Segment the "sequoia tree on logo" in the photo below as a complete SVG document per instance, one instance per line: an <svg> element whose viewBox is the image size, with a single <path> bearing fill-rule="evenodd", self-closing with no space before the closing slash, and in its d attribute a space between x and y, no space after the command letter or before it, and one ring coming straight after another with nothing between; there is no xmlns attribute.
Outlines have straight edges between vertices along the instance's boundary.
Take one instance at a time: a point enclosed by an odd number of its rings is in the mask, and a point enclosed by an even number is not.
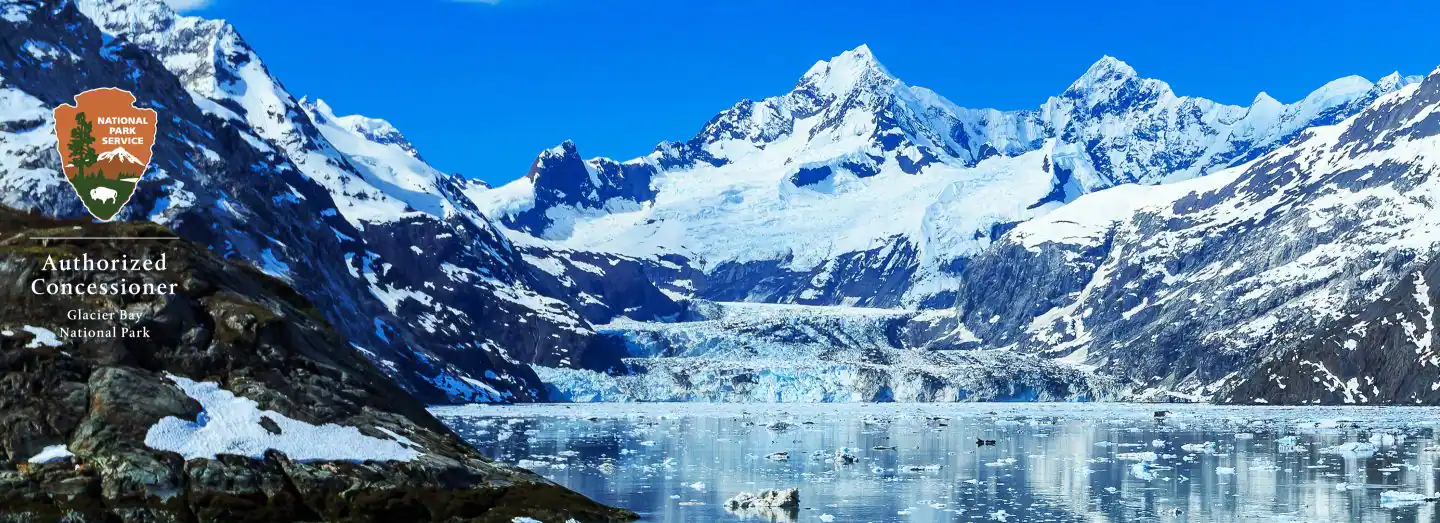
<svg viewBox="0 0 1440 523"><path fill-rule="evenodd" d="M54 110L58 148L62 159L64 174L89 212L100 221L112 220L130 199L147 169L153 153L153 143L157 133L157 112L152 109L141 109L134 106L135 96L127 91L114 88L98 88L75 95L75 105L61 105Z"/></svg>

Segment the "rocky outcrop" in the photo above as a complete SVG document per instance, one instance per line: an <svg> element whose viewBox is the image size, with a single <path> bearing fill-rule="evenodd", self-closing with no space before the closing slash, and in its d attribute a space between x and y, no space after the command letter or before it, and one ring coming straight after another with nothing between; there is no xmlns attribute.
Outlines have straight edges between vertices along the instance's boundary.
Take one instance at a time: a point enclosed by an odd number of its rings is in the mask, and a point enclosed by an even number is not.
<svg viewBox="0 0 1440 523"><path fill-rule="evenodd" d="M281 282L250 267L221 260L202 247L182 240L36 240L37 236L102 237L164 237L174 233L153 224L100 225L57 221L0 210L0 359L0 521L136 521L509 521L520 516L549 521L627 521L633 514L600 505L528 471L490 462L464 443L350 345L309 301ZM205 440L183 440L184 430L204 432L209 424L222 424L233 437L236 419L216 397L261 414L255 421L266 434L203 451ZM31 284L52 285L174 286L174 294L34 294ZM165 260L165 269L66 271L46 264L82 256L94 259ZM284 445L298 428L334 436ZM185 383L219 388L213 396L201 396ZM322 453L282 450L292 445L317 446ZM180 438L159 428L163 425L182 428ZM75 319L82 314L107 314L109 319ZM330 448L351 441L369 442L374 449L353 445ZM327 453L346 456L342 459L316 458Z"/></svg>
<svg viewBox="0 0 1440 523"><path fill-rule="evenodd" d="M652 200L656 194L650 184L658 170L651 162L635 161L622 163L606 158L582 159L575 144L569 140L560 145L542 152L533 163L526 176L527 183L532 184L535 204L530 210L513 216L504 216L505 225L540 236L556 223L545 211L558 206L573 206L584 208L603 209L613 201L620 206L633 206Z"/></svg>
<svg viewBox="0 0 1440 523"><path fill-rule="evenodd" d="M1227 403L1284 404L1347 404L1440 405L1440 357L1435 348L1435 303L1440 300L1440 263L1432 263L1397 283L1383 296L1291 348L1255 365L1244 381L1221 399Z"/></svg>
<svg viewBox="0 0 1440 523"><path fill-rule="evenodd" d="M742 492L726 501L725 508L728 512L747 519L753 517L775 521L795 521L797 517L799 508L799 493L797 488L764 490L756 493Z"/></svg>

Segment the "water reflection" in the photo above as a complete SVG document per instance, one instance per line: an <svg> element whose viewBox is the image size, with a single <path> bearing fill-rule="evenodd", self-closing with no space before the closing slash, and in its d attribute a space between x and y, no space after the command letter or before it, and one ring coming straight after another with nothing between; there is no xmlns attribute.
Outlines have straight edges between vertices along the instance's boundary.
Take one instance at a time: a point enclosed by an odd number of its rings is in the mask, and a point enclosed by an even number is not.
<svg viewBox="0 0 1440 523"><path fill-rule="evenodd" d="M650 521L734 521L744 517L724 510L725 501L743 491L798 487L801 503L793 518L799 521L999 521L1022 522L1073 521L1339 521L1434 522L1437 477L1434 427L1440 410L1415 408L1357 409L1163 406L1174 413L1156 420L1154 405L969 404L961 405L704 405L651 404L435 408L435 413L491 458L527 467L603 502L634 509ZM853 448L854 464L835 459L837 448ZM767 519L786 520L789 513L767 513ZM976 440L995 440L995 445L977 446ZM788 461L770 454L787 452Z"/></svg>

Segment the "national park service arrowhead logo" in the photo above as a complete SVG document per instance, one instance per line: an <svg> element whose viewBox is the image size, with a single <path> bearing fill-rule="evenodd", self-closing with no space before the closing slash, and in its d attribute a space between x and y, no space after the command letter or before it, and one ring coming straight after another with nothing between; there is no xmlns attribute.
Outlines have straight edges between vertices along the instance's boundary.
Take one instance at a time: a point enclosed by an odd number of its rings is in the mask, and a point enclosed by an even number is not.
<svg viewBox="0 0 1440 523"><path fill-rule="evenodd" d="M155 110L134 107L136 97L128 91L114 88L97 88L75 95L75 105L62 105L54 109L57 139L65 176L91 214L102 222L112 220L132 197L151 160L153 143L157 133L157 114Z"/></svg>

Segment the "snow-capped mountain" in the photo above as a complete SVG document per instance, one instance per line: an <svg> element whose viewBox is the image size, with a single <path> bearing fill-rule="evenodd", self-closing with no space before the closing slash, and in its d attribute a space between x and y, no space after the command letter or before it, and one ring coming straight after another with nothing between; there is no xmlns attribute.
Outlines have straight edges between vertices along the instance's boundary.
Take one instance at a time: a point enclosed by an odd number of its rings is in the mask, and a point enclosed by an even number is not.
<svg viewBox="0 0 1440 523"><path fill-rule="evenodd" d="M1121 383L1064 389L1145 399L1216 399L1250 378L1262 361L1285 354L1300 365L1266 364L1275 377L1298 373L1332 384L1340 373L1309 360L1297 343L1396 283L1405 261L1431 248L1422 235L1394 241L1396 211L1348 214L1385 200L1405 212L1408 230L1424 231L1428 209L1408 182L1385 186L1389 201L1370 194L1339 204L1333 172L1355 148L1385 155L1396 169L1429 172L1411 158L1435 147L1421 140L1400 153L1378 143L1395 143L1378 122L1394 122L1395 101L1424 91L1419 78L1392 75L1373 83L1354 76L1337 80L1288 106L1262 94L1247 108L1176 95L1163 82L1142 78L1122 62L1106 56L1038 110L1009 112L965 109L892 77L864 46L812 67L786 96L739 104L715 117L689 142L661 144L652 155L630 161L582 160L572 142L541 153L528 176L509 185L470 193L483 210L528 244L631 256L651 263L646 273L673 297L747 302L726 307L748 311L775 303L958 308L953 324L926 314L904 320L907 329L949 333L893 347L900 350L960 348L1040 356L1039 362L969 366L931 354L926 364L964 377L905 392L906 399L944 397L950 389L978 393L975 368L1008 369L1010 383L1024 383L1020 374L1055 362ZM868 362L835 339L778 341L764 333L816 324L816 310L773 310L771 327L728 326L715 342L714 313L675 323L602 328L628 342L630 376L610 376L537 368L547 381L571 398L749 398L875 396L884 384L915 382L902 368L881 367L882 381L845 379ZM1434 401L1416 386L1391 384L1364 395L1254 393L1257 399L1391 402ZM1302 200L1328 209L1326 216L1271 223ZM754 348L738 355L694 351L718 345ZM1370 187L1384 178L1379 172L1354 176ZM1315 138L1344 132L1353 144ZM690 349L642 350L655 344Z"/></svg>
<svg viewBox="0 0 1440 523"><path fill-rule="evenodd" d="M90 87L123 87L166 116L150 170L123 217L160 222L230 258L247 261L303 292L350 343L409 390L430 401L630 400L817 401L1142 398L1301 401L1434 402L1426 373L1398 373L1375 354L1431 369L1428 302L1431 241L1437 78L1339 79L1287 105L1262 94L1244 108L1181 95L1108 56L1035 110L967 109L891 75L864 46L814 65L786 95L735 104L686 141L661 143L650 155L626 161L583 157L571 141L542 152L522 179L496 188L433 168L397 128L382 119L340 115L320 99L293 98L228 23L176 15L159 0L0 1L0 204L54 215L82 216L84 211L60 175L49 108Z"/></svg>
<svg viewBox="0 0 1440 523"><path fill-rule="evenodd" d="M1062 92L1034 110L1008 111L963 108L927 89L907 85L888 72L865 45L810 68L788 94L758 101L743 101L713 117L690 141L662 144L649 156L622 162L601 158L582 160L573 142L542 152L527 176L503 187L471 192L483 212L512 230L570 250L616 253L648 259L673 258L688 269L681 280L659 279L670 291L714 300L898 307L945 307L953 302L961 268L1013 225L1044 214L1083 194L1122 184L1180 181L1248 161L1276 148L1309 126L1333 123L1415 79L1392 75L1375 84L1355 76L1333 81L1296 103L1283 104L1262 93L1248 108L1175 94L1164 82L1140 77L1124 62L1105 56Z"/></svg>
<svg viewBox="0 0 1440 523"><path fill-rule="evenodd" d="M141 167L145 164L122 146L118 146L114 149L97 155L97 161L101 163L110 162L118 162L128 164L133 164Z"/></svg>
<svg viewBox="0 0 1440 523"><path fill-rule="evenodd" d="M603 366L609 346L567 302L539 292L537 288L562 286L548 273L535 269L464 195L479 184L429 167L400 132L380 119L336 115L322 102L303 102L291 96L229 23L177 15L159 0L86 0L78 2L2 0L3 26L0 148L7 163L0 174L4 205L62 216L81 216L84 211L60 177L48 110L86 88L116 85L136 93L142 106L157 108L165 116L150 172L122 217L160 222L230 258L245 260L302 291L351 343L409 389L429 401L523 401L543 399L544 389L527 364Z"/></svg>

